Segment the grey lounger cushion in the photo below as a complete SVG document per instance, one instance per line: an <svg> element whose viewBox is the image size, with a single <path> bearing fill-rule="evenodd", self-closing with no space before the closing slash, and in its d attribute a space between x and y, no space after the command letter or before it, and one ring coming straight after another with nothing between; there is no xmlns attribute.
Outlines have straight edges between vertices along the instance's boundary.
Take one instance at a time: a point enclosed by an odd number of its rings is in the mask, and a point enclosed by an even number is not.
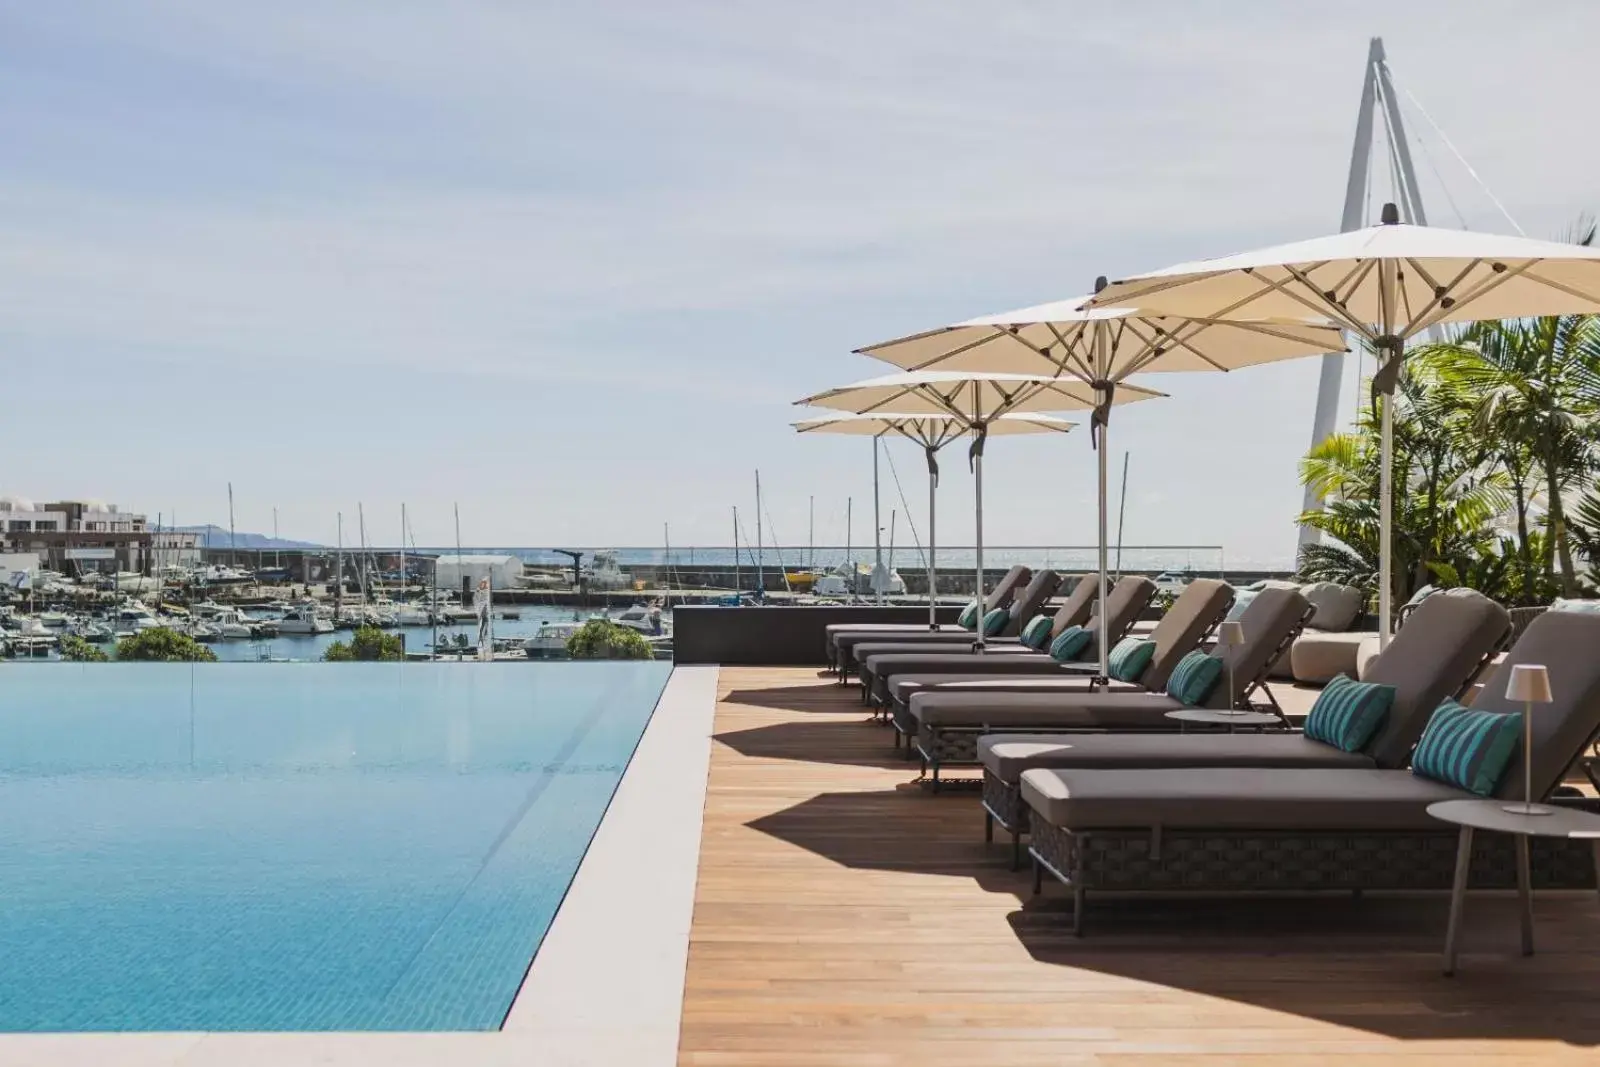
<svg viewBox="0 0 1600 1067"><path fill-rule="evenodd" d="M878 636L869 634L864 637L843 633L835 636L839 667L847 668L852 661L859 665L879 646L909 646L912 650L928 644L954 644L957 648L977 640L973 631L933 632L924 631ZM1027 621L1036 614L1054 593L1060 581L1059 574L1045 569L1032 577L1026 588L1009 604L1007 625L1001 636L986 638L989 643L1019 647L1016 635Z"/></svg>
<svg viewBox="0 0 1600 1067"><path fill-rule="evenodd" d="M923 725L980 728L995 732L1011 729L1174 729L1176 724L1163 713L1184 706L1162 693L1107 693L1081 697L1074 693L1024 693L947 691L937 689L912 692L908 710ZM1239 621L1245 629L1245 644L1216 649L1211 655L1234 663L1233 682L1235 691L1243 691L1265 668L1271 657L1283 647L1284 639L1300 626L1309 606L1296 590L1267 589L1258 594ZM1225 669L1223 679L1206 702L1206 707L1221 708L1231 704Z"/></svg>
<svg viewBox="0 0 1600 1067"><path fill-rule="evenodd" d="M983 672L991 669L982 663L988 653L937 650L924 656L908 649L892 653L864 647L857 650L856 659L863 682L868 684L872 695L881 700L889 699L889 680L900 674L923 673ZM1141 576L1129 576L1119 581L1108 597L1108 612L1113 640L1120 638L1149 604L1156 592L1153 582ZM1052 663L1044 653L1033 653L1042 665ZM1084 654L1086 659L1092 655L1096 645L1092 639ZM1091 621L1090 628L1097 633L1097 623ZM1002 665L1001 671L1013 669Z"/></svg>
<svg viewBox="0 0 1600 1067"><path fill-rule="evenodd" d="M1130 828L1295 830L1442 830L1445 826L1425 813L1428 805L1442 800L1472 799L1472 794L1401 771L1374 769L1207 768L1184 769L1062 770L1034 768L1021 775L1021 795L1036 816L1053 825L1075 831Z"/></svg>
<svg viewBox="0 0 1600 1067"><path fill-rule="evenodd" d="M1373 667L1378 680L1397 689L1388 721L1365 753L1349 753L1293 735L1203 734L1187 737L1156 735L1088 735L1072 737L994 734L978 739L979 760L1005 782L1015 782L1028 767L1358 766L1402 766L1435 706L1467 685L1479 662L1499 645L1510 624L1504 608L1481 597L1434 597L1416 611Z"/></svg>
<svg viewBox="0 0 1600 1067"><path fill-rule="evenodd" d="M1199 578L1187 586L1149 635L1157 645L1149 665L1138 681L1143 688L1155 690L1162 688L1179 661L1197 646L1228 610L1234 591L1223 581ZM886 680L885 690L893 702L903 704L912 691L944 686L948 682L966 682L982 674L1024 676L1037 672L1041 676L1061 680L1097 671L1098 662L1058 665L1041 658L1020 663L1007 662L991 666L975 655L951 662L957 674L938 672L896 673ZM998 678L993 689L1015 691L1020 687L1008 678ZM963 685L965 689L982 687Z"/></svg>
<svg viewBox="0 0 1600 1067"><path fill-rule="evenodd" d="M1373 760L1363 753L1348 753L1330 745L1308 740L1298 733L1258 734L1200 733L1186 736L1152 733L1107 733L1064 736L1060 735L992 734L978 739L978 757L984 767L1005 783L1016 783L1024 771L1034 768L1075 768L1336 767L1372 768Z"/></svg>

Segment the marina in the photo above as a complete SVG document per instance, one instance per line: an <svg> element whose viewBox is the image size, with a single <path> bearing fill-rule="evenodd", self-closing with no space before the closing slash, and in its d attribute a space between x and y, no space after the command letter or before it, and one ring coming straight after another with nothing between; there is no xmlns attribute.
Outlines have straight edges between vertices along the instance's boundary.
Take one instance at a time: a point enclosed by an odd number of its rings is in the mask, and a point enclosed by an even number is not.
<svg viewBox="0 0 1600 1067"><path fill-rule="evenodd" d="M14 4L0 38L8 176L0 189L0 311L8 435L0 512L0 1067L762 1067L1592 1064L1600 1046L1600 248L1585 122L1599 12L1580 5L1041 5L510 5L464 0L455 8L97 7L94 18ZM1363 24L1381 17L1403 66Z"/></svg>

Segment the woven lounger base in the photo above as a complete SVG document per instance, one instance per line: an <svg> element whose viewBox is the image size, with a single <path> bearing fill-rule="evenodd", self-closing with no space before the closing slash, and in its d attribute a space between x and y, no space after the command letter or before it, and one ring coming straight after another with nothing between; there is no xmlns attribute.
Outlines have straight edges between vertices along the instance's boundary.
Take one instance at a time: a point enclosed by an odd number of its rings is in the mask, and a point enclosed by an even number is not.
<svg viewBox="0 0 1600 1067"><path fill-rule="evenodd" d="M982 803L985 813L985 842L992 842L996 826L1011 837L1011 870L1020 869L1022 853L1021 837L1029 832L1029 809L1022 799L1019 786L1005 782L986 768L982 780Z"/></svg>
<svg viewBox="0 0 1600 1067"><path fill-rule="evenodd" d="M1046 872L1074 891L1073 932L1082 934L1087 890L1224 893L1258 891L1370 890L1450 890L1453 881L1458 835L1453 831L1316 831L1176 830L1160 833L1158 842L1149 829L1073 832L1033 819L1029 852L1035 863L1035 893L1040 892ZM1595 889L1597 856L1591 842L1534 837L1530 843L1533 889ZM1474 888L1514 888L1516 883L1513 841L1509 835L1479 834L1474 842L1469 884Z"/></svg>

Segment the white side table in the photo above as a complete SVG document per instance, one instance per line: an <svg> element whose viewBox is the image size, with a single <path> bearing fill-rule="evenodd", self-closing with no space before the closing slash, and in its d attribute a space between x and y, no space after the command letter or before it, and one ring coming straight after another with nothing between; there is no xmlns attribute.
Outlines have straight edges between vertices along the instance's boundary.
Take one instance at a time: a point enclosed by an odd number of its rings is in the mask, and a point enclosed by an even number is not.
<svg viewBox="0 0 1600 1067"><path fill-rule="evenodd" d="M1455 972L1458 936L1470 866L1473 836L1476 830L1513 834L1515 838L1516 860L1523 955L1533 955L1532 907L1530 879L1529 842L1530 837L1580 838L1593 840L1597 879L1600 879L1600 815L1569 808L1558 808L1548 815L1524 815L1506 810L1506 801L1499 799L1463 799L1433 803L1426 809L1430 816L1460 827L1457 855L1444 954L1444 975L1449 976Z"/></svg>

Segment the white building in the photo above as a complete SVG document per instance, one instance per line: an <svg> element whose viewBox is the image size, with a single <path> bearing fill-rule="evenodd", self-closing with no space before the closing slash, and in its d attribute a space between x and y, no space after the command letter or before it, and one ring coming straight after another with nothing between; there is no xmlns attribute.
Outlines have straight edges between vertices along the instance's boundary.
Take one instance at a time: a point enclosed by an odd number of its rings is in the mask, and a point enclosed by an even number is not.
<svg viewBox="0 0 1600 1067"><path fill-rule="evenodd" d="M15 496L0 496L0 543L12 551L36 553L46 568L70 574L111 570L140 571L148 565L152 538L145 515L123 511L116 505L94 500L37 503Z"/></svg>
<svg viewBox="0 0 1600 1067"><path fill-rule="evenodd" d="M436 562L436 577L438 586L442 589L461 590L465 579L474 589L483 578L489 578L493 589L500 590L520 588L523 569L522 560L515 555L479 554L458 555L447 553L439 556Z"/></svg>

